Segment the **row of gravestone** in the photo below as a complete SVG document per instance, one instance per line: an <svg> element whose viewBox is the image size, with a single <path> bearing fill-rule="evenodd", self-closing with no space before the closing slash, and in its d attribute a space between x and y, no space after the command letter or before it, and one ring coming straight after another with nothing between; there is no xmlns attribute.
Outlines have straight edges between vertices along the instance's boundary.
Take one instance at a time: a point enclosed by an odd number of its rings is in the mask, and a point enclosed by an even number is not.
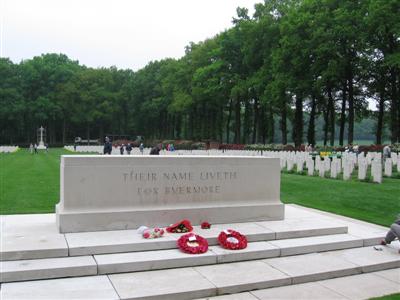
<svg viewBox="0 0 400 300"><path fill-rule="evenodd" d="M334 157L330 158L317 156L314 159L310 157L305 157L302 155L290 155L287 157L281 157L281 169L285 168L289 171L294 171L294 166L297 166L296 171L299 173L303 172L304 163L307 170L307 175L314 176L316 171L320 177L325 177L328 171L331 178L337 178L342 172L342 178L345 180L349 180L352 176L353 172L357 168L358 172L357 176L359 180L366 180L369 167L370 169L373 182L382 183L382 171L384 171L384 175L388 177L392 176L394 167L397 166L397 172L400 172L400 156L395 153L392 154L391 158L387 158L383 160L380 153L367 153L370 155L364 156L364 154L344 153L340 158Z"/></svg>
<svg viewBox="0 0 400 300"><path fill-rule="evenodd" d="M11 153L16 151L20 148L17 146L0 146L0 153Z"/></svg>

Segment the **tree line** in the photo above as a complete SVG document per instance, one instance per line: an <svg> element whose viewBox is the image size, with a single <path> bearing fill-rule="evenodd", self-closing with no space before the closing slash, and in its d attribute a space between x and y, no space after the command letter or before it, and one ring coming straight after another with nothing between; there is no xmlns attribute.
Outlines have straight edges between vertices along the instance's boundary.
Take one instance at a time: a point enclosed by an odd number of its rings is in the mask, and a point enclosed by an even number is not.
<svg viewBox="0 0 400 300"><path fill-rule="evenodd" d="M16 63L6 58L0 58L0 143L28 143L35 140L36 129L42 125L47 128L47 139L50 144L71 142L73 137L98 138L108 133L144 136L148 139L175 139L208 140L238 143L273 143L276 136L284 144L293 141L296 146L316 143L315 121L322 116L324 144L334 145L335 136L339 135L339 144L352 143L354 139L354 123L366 117L372 117L375 121L376 144L382 144L385 125L389 130L391 143L400 142L400 2L396 0L266 0L255 6L255 13L250 17L247 9L239 7L233 21L233 27L199 43L190 43L185 49L185 55L179 59L166 59L151 62L138 71L109 68L88 68L62 54L46 54ZM378 110L373 112L367 108L370 101L376 103ZM279 122L279 130L273 125Z"/></svg>

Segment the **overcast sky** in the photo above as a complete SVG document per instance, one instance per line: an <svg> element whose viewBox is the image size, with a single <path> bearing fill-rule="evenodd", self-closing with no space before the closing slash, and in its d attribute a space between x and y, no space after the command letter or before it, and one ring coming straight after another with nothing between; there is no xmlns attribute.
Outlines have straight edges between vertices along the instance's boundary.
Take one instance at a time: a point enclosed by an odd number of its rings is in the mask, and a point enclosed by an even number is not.
<svg viewBox="0 0 400 300"><path fill-rule="evenodd" d="M1 19L0 40L0 56L9 58L17 63L24 59L28 59L43 53L63 53L85 65L93 67L114 66L136 70L145 66L148 62L169 57L178 58L184 55L184 47L192 41L198 42L210 37L232 26L232 17L236 16L236 7L248 7L251 15L254 11L254 3L264 2L260 0L0 0L0 15Z"/></svg>

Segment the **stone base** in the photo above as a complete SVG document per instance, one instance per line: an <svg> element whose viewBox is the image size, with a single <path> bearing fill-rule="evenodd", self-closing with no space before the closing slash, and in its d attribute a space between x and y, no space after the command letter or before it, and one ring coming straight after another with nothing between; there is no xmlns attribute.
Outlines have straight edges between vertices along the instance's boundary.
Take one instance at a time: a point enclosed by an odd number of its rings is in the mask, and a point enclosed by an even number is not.
<svg viewBox="0 0 400 300"><path fill-rule="evenodd" d="M37 147L38 150L45 150L46 148L43 142L40 142L38 146Z"/></svg>
<svg viewBox="0 0 400 300"><path fill-rule="evenodd" d="M278 203L276 204L240 206L212 207L178 208L158 210L160 209L146 210L123 211L83 212L70 212L62 211L59 205L56 205L57 226L60 233L100 231L130 229L136 229L143 225L150 227L164 227L184 219L190 220L193 225L200 225L204 220L213 224L250 222L255 221L263 221L284 220L284 204Z"/></svg>

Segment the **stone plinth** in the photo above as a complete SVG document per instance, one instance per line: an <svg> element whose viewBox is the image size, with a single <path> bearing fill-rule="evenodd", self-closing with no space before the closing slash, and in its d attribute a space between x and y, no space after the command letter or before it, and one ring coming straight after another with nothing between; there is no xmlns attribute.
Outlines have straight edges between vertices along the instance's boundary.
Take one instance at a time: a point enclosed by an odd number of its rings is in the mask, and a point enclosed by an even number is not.
<svg viewBox="0 0 400 300"><path fill-rule="evenodd" d="M199 224L204 221L212 223L232 223L253 221L280 220L284 219L284 207L280 200L280 167L278 158L226 156L131 156L127 157L113 156L61 156L60 203L56 205L57 222L60 232L78 232L137 228L141 225L154 226L165 226L186 218L194 224Z"/></svg>

